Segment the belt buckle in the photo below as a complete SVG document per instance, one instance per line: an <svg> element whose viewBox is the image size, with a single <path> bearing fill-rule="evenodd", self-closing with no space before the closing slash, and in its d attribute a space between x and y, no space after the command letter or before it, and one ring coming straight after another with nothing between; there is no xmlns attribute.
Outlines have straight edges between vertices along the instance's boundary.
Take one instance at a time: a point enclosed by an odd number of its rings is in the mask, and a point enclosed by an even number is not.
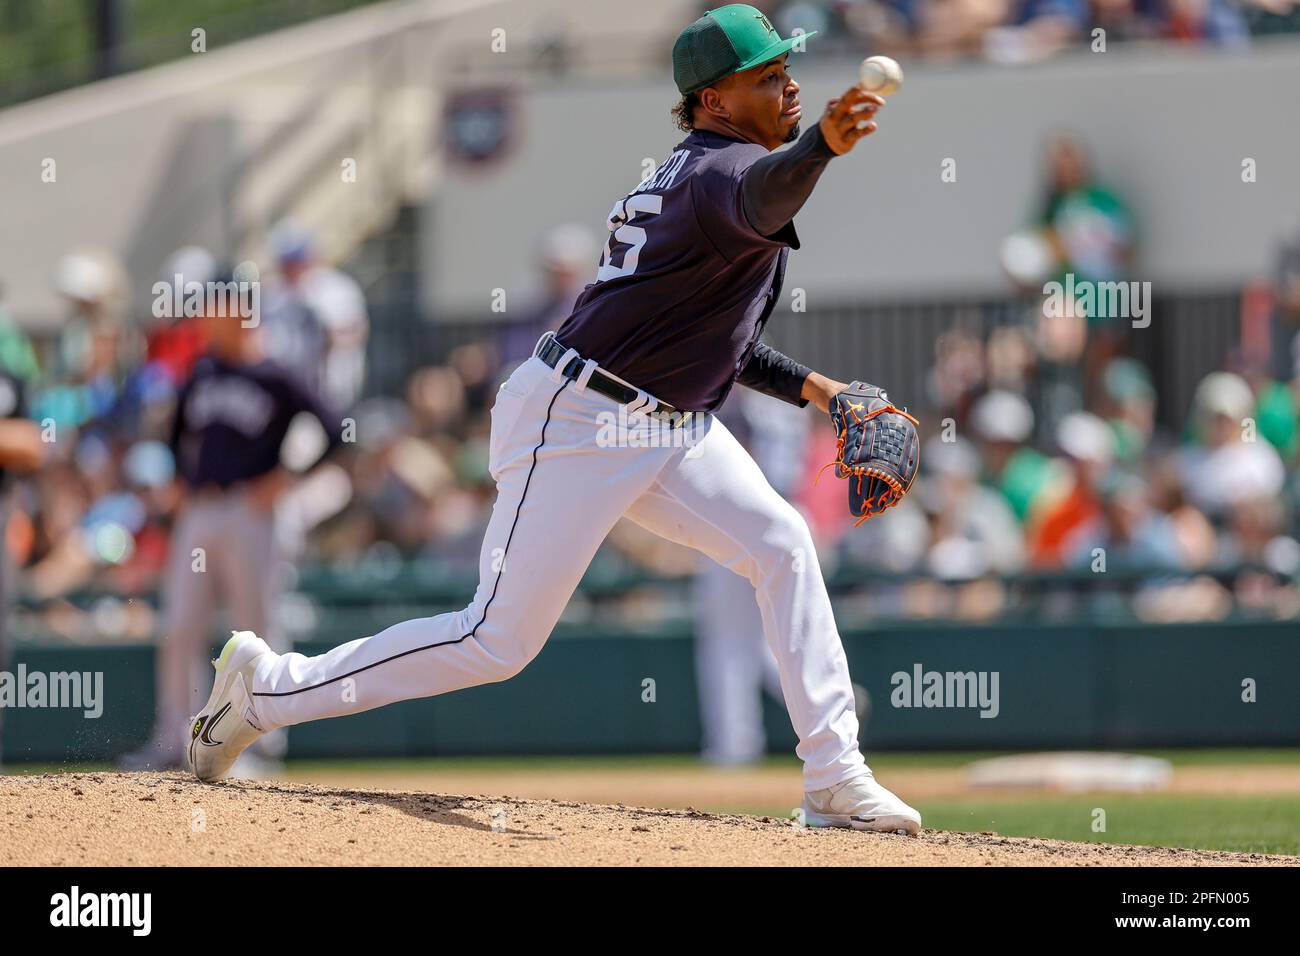
<svg viewBox="0 0 1300 956"><path fill-rule="evenodd" d="M657 406L654 411L648 413L649 415L669 424L671 428L681 428L690 418L694 414L691 412L680 412L675 409L667 411Z"/></svg>

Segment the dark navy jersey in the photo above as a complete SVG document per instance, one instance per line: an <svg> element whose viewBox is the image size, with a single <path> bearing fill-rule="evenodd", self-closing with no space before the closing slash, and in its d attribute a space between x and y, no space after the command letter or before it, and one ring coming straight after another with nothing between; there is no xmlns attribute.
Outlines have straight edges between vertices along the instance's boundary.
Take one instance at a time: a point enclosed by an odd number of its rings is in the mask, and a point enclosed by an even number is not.
<svg viewBox="0 0 1300 956"><path fill-rule="evenodd" d="M304 411L317 418L328 437L330 450L341 442L341 420L290 371L270 360L238 365L209 354L196 363L193 373L179 395L171 442L178 474L190 486L216 485L226 487L266 474L280 463L281 446L293 418Z"/></svg>
<svg viewBox="0 0 1300 956"><path fill-rule="evenodd" d="M770 152L761 145L738 141L710 131L695 131L686 137L652 176L615 204L608 219L609 238L594 282L586 287L557 333L559 341L612 373L682 410L712 411L720 405L751 356L781 289L789 248L799 248L792 222L768 238L755 232L744 212L741 186L745 170Z"/></svg>

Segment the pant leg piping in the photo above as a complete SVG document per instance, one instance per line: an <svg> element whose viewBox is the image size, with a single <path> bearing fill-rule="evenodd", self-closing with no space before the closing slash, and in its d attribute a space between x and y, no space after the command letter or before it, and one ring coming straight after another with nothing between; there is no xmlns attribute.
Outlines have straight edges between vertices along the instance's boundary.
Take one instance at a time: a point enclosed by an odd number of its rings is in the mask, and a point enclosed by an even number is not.
<svg viewBox="0 0 1300 956"><path fill-rule="evenodd" d="M529 472L525 482L502 556L501 568L497 573L492 593L485 605L479 620L469 632L457 638L411 649L310 686L282 692L253 692L253 697L286 697L321 688L390 662L418 653L436 648L458 644L473 636L486 618L488 610L496 595L509 547L511 543L521 509L526 497L537 462L537 455L544 442L554 403L560 393L571 383L566 379L553 395L548 406L540 440L533 450Z"/></svg>

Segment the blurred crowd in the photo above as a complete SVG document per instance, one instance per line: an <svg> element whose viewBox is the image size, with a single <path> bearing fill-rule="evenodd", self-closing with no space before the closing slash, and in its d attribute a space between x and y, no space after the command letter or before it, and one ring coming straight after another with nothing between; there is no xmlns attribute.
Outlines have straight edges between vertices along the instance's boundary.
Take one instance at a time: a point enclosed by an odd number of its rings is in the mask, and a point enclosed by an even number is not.
<svg viewBox="0 0 1300 956"><path fill-rule="evenodd" d="M1243 297L1242 312L1230 320L1237 344L1196 385L1187 408L1165 408L1151 369L1133 357L1152 315L1116 314L1115 301L1064 301L1058 310L1045 308L1044 283L1131 284L1137 232L1124 197L1096 177L1082 143L1060 135L1045 149L1046 192L1030 223L1003 247L1003 262L1021 305L987 327L953 327L938 338L926 390L932 435L924 448L921 487L892 516L849 539L855 560L894 572L927 574L931 578L890 595L903 616L990 616L1027 602L998 578L1027 573L1088 582L1088 587L1044 588L1035 613L1115 607L1145 620L1210 620L1241 613L1286 619L1300 612L1297 457L1300 447L1300 236L1280 250L1274 286L1263 291L1264 312Z"/></svg>
<svg viewBox="0 0 1300 956"><path fill-rule="evenodd" d="M1002 260L1021 304L992 323L956 324L936 340L928 382L906 385L927 429L919 487L886 517L850 531L842 483L819 473L834 454L832 429L811 409L797 410L738 388L720 415L808 518L849 616L989 618L1016 612L1076 612L1080 602L1108 602L1145 620L1202 620L1242 613L1284 618L1300 611L1295 464L1300 451L1300 351L1293 370L1276 363L1300 324L1300 241L1282 256L1270 321L1280 342L1233 352L1197 385L1189 408L1164 409L1152 370L1133 357L1130 320L1081 307L1044 315L1041 280L1069 273L1098 282L1129 277L1138 233L1124 198L1095 177L1081 143L1061 136L1045 150L1047 188L1024 230L1009 239ZM288 222L273 230L261 279L262 348L318 390L353 427L341 450L278 503L277 527L291 566L358 569L381 576L418 561L425 575L471 587L495 489L486 469L490 407L497 383L530 354L539 335L560 325L599 253L594 235L571 224L552 229L541 242L534 305L399 382L365 381L369 321L362 289L347 275L315 260L311 234ZM157 624L154 601L179 494L168 441L176 395L204 346L197 321L133 307L120 266L95 252L74 252L60 262L52 279L67 310L53 335L35 342L0 310L0 369L22 391L22 414L47 429L48 460L36 474L4 478L11 504L6 541L30 625L73 638L146 637ZM622 522L598 557L592 572L615 569L648 579L686 579L698 569L698 557ZM173 285L210 278L222 269L210 252L189 246L160 265L160 282ZM652 618L666 608L640 591L628 596L629 612ZM286 468L313 455L291 432L284 454Z"/></svg>
<svg viewBox="0 0 1300 956"><path fill-rule="evenodd" d="M847 539L851 556L886 571L923 573L935 579L898 593L903 616L991 617L1016 599L1001 577L1031 571L1096 577L1089 588L1058 588L1057 594L1109 595L1104 575L1133 600L1129 609L1143 620L1217 620L1235 611L1285 619L1300 612L1300 549L1294 517L1299 489L1293 479L1300 375L1278 382L1256 367L1210 373L1197 386L1186 429L1176 434L1157 427L1157 393L1146 367L1126 356L1108 360L1096 396L1077 393L1080 408L1061 414L1036 414L1028 397L1054 360L1039 349L1030 327L1006 324L984 337L957 330L943 337L934 375L942 417L948 424L924 444L921 488L884 520ZM962 393L938 386L947 371L958 368L967 376Z"/></svg>
<svg viewBox="0 0 1300 956"><path fill-rule="evenodd" d="M1033 62L1067 48L1089 49L1101 28L1107 44L1140 40L1234 48L1248 44L1254 36L1300 32L1300 4L1293 0L786 0L758 5L767 11L783 35L795 29L823 32L818 42L901 57L960 58L977 57L1004 63Z"/></svg>
<svg viewBox="0 0 1300 956"><path fill-rule="evenodd" d="M187 303L188 290L232 279L231 267L200 247L180 248L159 266L158 280L147 295L130 288L122 265L100 250L75 250L59 260L50 278L64 309L51 334L35 337L16 325L0 301L0 385L15 393L6 414L38 423L45 448L44 461L33 474L4 473L6 592L38 607L43 628L72 637L121 634L146 637L157 623L154 597L165 561L170 532L182 495L170 441L177 395L205 350L199 298ZM355 280L315 259L310 233L287 221L271 233L269 267L261 274L254 263L240 263L232 277L257 280L260 298L258 334L264 354L285 366L336 409L350 409L362 393L369 326L364 295ZM288 555L301 553L309 523L322 517L308 499L346 499L318 475L299 500L286 501L283 532ZM282 458L287 470L311 457L312 433L304 429L287 441ZM123 598L98 602L89 616L74 598L90 591Z"/></svg>

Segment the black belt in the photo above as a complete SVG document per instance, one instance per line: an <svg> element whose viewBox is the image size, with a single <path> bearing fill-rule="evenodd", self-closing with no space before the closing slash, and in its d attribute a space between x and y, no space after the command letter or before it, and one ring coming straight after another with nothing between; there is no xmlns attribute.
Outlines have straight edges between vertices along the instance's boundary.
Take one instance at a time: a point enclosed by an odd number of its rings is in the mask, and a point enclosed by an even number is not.
<svg viewBox="0 0 1300 956"><path fill-rule="evenodd" d="M588 380L587 387L624 406L638 400L638 391L605 373L597 367ZM692 412L679 412L673 405L651 398L656 404L650 408L641 409L642 413L664 421L674 427L679 427L692 417ZM546 338L534 354L553 369L568 349L552 335ZM585 360L576 355L559 373L570 380L576 380L584 368Z"/></svg>

